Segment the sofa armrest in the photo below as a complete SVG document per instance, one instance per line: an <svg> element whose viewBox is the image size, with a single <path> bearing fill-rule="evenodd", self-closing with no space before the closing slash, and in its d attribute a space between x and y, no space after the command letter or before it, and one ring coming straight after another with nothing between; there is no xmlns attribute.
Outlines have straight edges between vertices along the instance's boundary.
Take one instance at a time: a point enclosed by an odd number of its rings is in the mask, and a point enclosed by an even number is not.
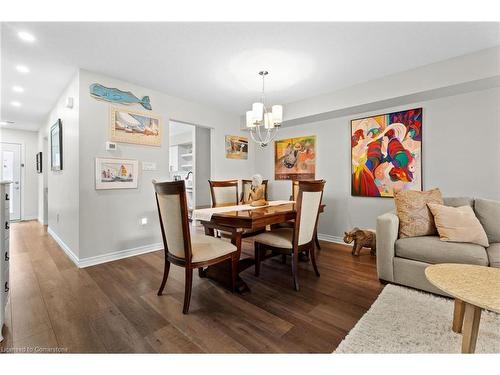
<svg viewBox="0 0 500 375"><path fill-rule="evenodd" d="M377 270L379 279L394 282L393 260L395 253L395 243L398 238L399 224L399 219L397 215L391 212L382 215L377 218L376 230Z"/></svg>

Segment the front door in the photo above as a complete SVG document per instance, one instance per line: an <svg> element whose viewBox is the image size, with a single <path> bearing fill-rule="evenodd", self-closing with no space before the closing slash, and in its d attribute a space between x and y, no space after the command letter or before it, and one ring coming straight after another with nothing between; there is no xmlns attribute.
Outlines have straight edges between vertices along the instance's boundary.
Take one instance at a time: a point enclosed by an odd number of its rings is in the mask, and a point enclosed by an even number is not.
<svg viewBox="0 0 500 375"><path fill-rule="evenodd" d="M0 179L3 180L12 181L9 194L10 198L10 220L20 220L21 216L21 144L6 143L2 143L0 147L0 154L2 165L0 172L1 174Z"/></svg>

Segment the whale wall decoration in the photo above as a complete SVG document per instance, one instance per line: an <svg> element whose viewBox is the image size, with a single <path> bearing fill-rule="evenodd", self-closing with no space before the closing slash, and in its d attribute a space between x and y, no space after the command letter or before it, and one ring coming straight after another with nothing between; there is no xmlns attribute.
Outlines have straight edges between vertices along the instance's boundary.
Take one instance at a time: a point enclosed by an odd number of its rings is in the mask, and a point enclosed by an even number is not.
<svg viewBox="0 0 500 375"><path fill-rule="evenodd" d="M116 103L124 104L128 105L135 104L139 104L143 107L148 110L152 110L149 96L145 96L141 99L135 96L132 92L128 91L123 91L116 88L109 88L97 83L95 83L89 86L90 95L96 99Z"/></svg>

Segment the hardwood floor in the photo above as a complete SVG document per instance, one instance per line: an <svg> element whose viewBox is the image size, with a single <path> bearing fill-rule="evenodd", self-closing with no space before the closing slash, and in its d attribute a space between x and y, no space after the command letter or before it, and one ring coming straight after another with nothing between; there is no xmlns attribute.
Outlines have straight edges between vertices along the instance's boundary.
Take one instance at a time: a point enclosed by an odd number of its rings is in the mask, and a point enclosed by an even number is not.
<svg viewBox="0 0 500 375"><path fill-rule="evenodd" d="M11 297L7 322L3 332L6 338L0 345L0 351L17 351L21 350L73 352L94 352L231 353L331 353L376 299L383 287L377 279L375 261L368 250L363 250L361 257L352 257L350 247L323 242L317 257L321 278L316 277L310 263L301 263L299 268L300 292L294 292L289 261L282 265L279 257L262 262L260 278L253 277L253 267L241 274L252 290L247 296L234 295L207 279L194 276L190 315L182 315L184 284L184 269L172 265L163 297L158 297L156 293L161 281L163 268L163 251L156 252L82 269L77 268L37 221L12 224L11 235ZM251 241L244 240L244 253L253 254Z"/></svg>

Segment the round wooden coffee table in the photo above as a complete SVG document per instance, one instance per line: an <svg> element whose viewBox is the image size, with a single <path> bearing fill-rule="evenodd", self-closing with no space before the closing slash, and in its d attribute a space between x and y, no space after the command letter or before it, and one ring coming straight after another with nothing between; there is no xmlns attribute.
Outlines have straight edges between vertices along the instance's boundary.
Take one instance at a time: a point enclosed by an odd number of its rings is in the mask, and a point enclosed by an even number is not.
<svg viewBox="0 0 500 375"><path fill-rule="evenodd" d="M459 264L438 264L430 266L425 269L425 274L430 283L455 298L454 314L452 328L454 332L463 333L462 344L462 353L474 353L477 339L481 313L482 309L484 309L500 313L500 268L495 268L482 266Z"/></svg>

